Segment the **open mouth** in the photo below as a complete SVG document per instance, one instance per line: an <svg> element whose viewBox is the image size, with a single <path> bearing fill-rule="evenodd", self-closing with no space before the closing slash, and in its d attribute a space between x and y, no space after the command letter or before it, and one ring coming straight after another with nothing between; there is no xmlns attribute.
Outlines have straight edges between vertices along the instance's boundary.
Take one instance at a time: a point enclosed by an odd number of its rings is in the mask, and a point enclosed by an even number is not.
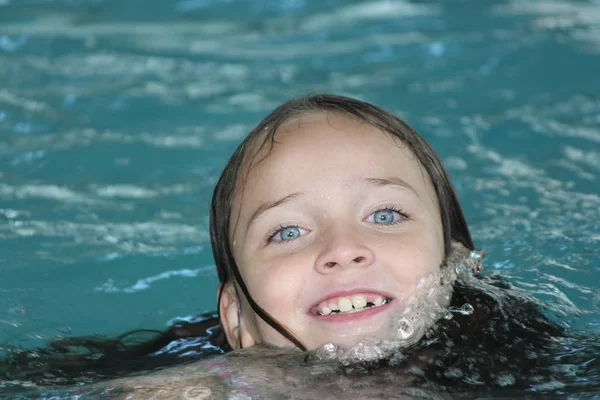
<svg viewBox="0 0 600 400"><path fill-rule="evenodd" d="M318 316L328 315L347 314L359 312L369 309L382 306L388 303L392 300L391 298L375 294L358 294L350 296L342 296L328 299L311 308L311 314Z"/></svg>

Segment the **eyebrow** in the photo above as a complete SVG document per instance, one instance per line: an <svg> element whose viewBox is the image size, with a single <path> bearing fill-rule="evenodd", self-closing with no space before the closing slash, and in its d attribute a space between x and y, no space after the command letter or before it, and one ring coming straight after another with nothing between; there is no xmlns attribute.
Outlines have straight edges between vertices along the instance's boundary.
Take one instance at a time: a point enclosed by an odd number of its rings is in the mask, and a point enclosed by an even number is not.
<svg viewBox="0 0 600 400"><path fill-rule="evenodd" d="M249 218L248 228L258 219L260 215L269 210L282 205L304 194L301 192L295 192L282 198L272 201L262 202ZM393 177L379 178L365 178L363 181L370 185L379 187L390 186L394 186L412 192L415 196L419 197L415 189L409 184L401 178L391 176Z"/></svg>
<svg viewBox="0 0 600 400"><path fill-rule="evenodd" d="M371 185L380 187L385 186L393 186L408 190L418 197L419 197L417 192L412 186L402 179L398 177L392 177L380 178L365 178L366 182Z"/></svg>
<svg viewBox="0 0 600 400"><path fill-rule="evenodd" d="M266 211L279 206L286 203L303 194L302 192L296 192L291 194L277 200L273 201L268 201L261 203L257 209L253 213L249 218L248 229L258 217Z"/></svg>

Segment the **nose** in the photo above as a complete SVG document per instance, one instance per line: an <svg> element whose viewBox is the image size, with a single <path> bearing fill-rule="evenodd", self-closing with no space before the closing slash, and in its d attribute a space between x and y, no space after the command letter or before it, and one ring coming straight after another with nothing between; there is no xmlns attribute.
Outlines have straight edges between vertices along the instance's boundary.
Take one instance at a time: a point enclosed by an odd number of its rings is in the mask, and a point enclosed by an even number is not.
<svg viewBox="0 0 600 400"><path fill-rule="evenodd" d="M323 249L316 261L316 269L319 273L328 274L346 268L367 267L373 264L375 256L372 250L366 243L362 242L359 236L350 232L332 232L327 238L323 238L324 244Z"/></svg>

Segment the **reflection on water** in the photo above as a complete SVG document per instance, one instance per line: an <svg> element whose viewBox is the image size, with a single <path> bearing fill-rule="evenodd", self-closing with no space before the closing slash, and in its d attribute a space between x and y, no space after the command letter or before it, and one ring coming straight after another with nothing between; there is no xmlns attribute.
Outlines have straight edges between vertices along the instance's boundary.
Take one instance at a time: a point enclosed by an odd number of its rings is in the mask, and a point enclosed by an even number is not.
<svg viewBox="0 0 600 400"><path fill-rule="evenodd" d="M599 1L466 1L459 5L426 1L262 1L181 0L176 2L140 1L32 1L0 0L0 272L0 352L9 345L32 347L47 339L94 333L117 334L133 328L161 328L170 318L213 310L216 285L208 236L208 204L216 178L232 149L261 117L287 98L318 89L360 97L398 113L416 127L439 152L450 171L477 245L488 250L487 273L498 273L544 302L551 315L574 329L597 336L600 328L600 194L597 183L600 173L600 81L598 75L600 40Z"/></svg>

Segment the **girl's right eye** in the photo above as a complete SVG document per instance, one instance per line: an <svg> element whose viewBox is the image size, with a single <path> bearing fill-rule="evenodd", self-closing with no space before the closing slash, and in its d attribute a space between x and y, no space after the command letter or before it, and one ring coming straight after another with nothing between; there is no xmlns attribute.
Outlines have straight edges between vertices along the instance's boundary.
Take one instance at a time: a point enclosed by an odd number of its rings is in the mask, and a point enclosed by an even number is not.
<svg viewBox="0 0 600 400"><path fill-rule="evenodd" d="M308 231L298 226L281 226L276 228L273 232L269 234L267 242L269 243L276 242L288 242L298 238L299 237L305 235Z"/></svg>

